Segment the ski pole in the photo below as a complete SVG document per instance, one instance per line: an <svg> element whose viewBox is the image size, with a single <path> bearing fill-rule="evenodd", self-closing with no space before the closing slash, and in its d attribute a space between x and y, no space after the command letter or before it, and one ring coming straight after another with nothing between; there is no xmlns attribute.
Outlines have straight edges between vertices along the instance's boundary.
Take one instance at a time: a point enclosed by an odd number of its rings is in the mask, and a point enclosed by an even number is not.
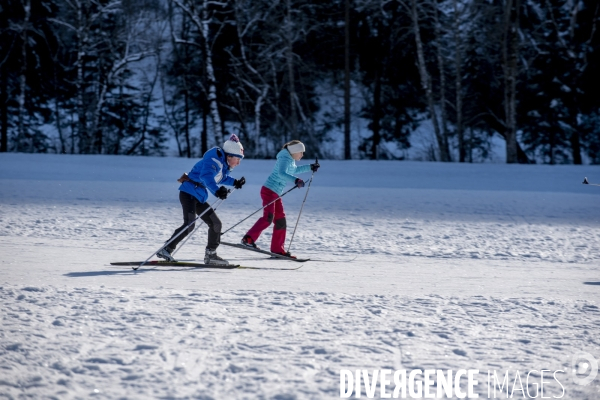
<svg viewBox="0 0 600 400"><path fill-rule="evenodd" d="M313 169L312 173L311 178L310 178L306 193L300 209L297 221L289 243L287 251L288 253L290 252L291 244L292 244L295 233L302 211L304 205L311 185L314 175L315 171ZM318 160L316 160L316 163L318 163Z"/></svg>
<svg viewBox="0 0 600 400"><path fill-rule="evenodd" d="M224 200L218 198L210 207L205 210L179 232L171 238L157 250L149 257L137 267L132 267L133 270L137 270L144 265L155 255L160 251L169 245L174 239L178 237L207 212L215 206L215 204L217 208Z"/></svg>
<svg viewBox="0 0 600 400"><path fill-rule="evenodd" d="M585 177L583 182L582 183L584 184L596 186L600 186L600 184L590 183L589 182L587 178L588 177Z"/></svg>
<svg viewBox="0 0 600 400"><path fill-rule="evenodd" d="M186 237L185 239L177 248L173 253L171 253L172 256L177 253L177 251L183 247L186 243L195 233L203 224L205 222L203 221L197 225L194 229L191 234ZM220 202L218 205L213 208L213 211L217 211L215 210L224 202ZM229 193L233 193L236 189L232 189Z"/></svg>
<svg viewBox="0 0 600 400"><path fill-rule="evenodd" d="M269 203L262 207L257 210L248 216L231 227L224 232L220 234L223 235L229 231L249 218L253 215L267 207L283 197L284 196L291 191L297 188L297 186L295 186L290 189Z"/></svg>

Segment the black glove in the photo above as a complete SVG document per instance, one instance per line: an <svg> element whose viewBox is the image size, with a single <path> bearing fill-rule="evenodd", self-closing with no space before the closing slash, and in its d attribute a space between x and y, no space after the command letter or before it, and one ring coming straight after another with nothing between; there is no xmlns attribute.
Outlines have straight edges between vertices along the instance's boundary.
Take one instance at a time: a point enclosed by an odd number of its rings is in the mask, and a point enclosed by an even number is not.
<svg viewBox="0 0 600 400"><path fill-rule="evenodd" d="M223 200L224 200L227 198L228 194L228 190L223 186L222 186L215 192L215 196L220 199Z"/></svg>
<svg viewBox="0 0 600 400"><path fill-rule="evenodd" d="M305 182L302 179L298 178L295 181L295 185L299 188L301 188L305 186Z"/></svg>
<svg viewBox="0 0 600 400"><path fill-rule="evenodd" d="M317 160L317 162L316 162L312 164L310 164L310 167L311 171L316 172L317 172L320 167L320 165Z"/></svg>
<svg viewBox="0 0 600 400"><path fill-rule="evenodd" d="M245 178L243 176L242 178L238 180L236 178L233 185L235 189L241 189L242 187L246 182Z"/></svg>

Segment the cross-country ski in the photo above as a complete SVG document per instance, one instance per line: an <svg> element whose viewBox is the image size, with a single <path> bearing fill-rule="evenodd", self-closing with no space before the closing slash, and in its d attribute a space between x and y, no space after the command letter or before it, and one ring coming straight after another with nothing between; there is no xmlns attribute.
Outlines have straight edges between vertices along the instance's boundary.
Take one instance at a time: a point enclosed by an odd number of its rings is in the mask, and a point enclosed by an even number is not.
<svg viewBox="0 0 600 400"><path fill-rule="evenodd" d="M302 259L289 257L285 255L280 254L271 252L257 248L252 247L248 247L247 245L235 243L232 243L221 241L221 245L229 246L253 252L264 254L269 256L273 259L284 260L299 262L305 262L311 260L308 258Z"/></svg>
<svg viewBox="0 0 600 400"><path fill-rule="evenodd" d="M283 268L271 267L265 267L247 266L236 264L220 265L180 261L157 261L153 260L145 263L142 261L116 262L109 263L114 266L125 266L138 267L143 264L144 266L153 267L187 267L196 268L219 269L249 269L272 270L295 270L299 269L303 266Z"/></svg>
<svg viewBox="0 0 600 400"><path fill-rule="evenodd" d="M241 267L241 265L235 264L221 265L209 264L193 262L181 261L152 260L147 262L141 261L115 262L111 262L110 264L116 266L130 266L134 267L147 266L149 267L154 266L169 266L190 267L205 268L228 269L233 269Z"/></svg>

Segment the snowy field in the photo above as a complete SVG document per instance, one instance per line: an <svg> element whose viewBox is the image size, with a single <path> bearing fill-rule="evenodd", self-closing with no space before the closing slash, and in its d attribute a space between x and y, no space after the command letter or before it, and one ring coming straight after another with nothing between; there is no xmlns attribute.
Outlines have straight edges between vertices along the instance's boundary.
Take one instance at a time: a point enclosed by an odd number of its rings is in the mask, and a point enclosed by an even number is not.
<svg viewBox="0 0 600 400"><path fill-rule="evenodd" d="M480 398L488 398L488 370L509 378L511 398L600 399L600 375L587 386L576 383L594 367L575 356L583 351L600 361L600 187L580 184L586 175L591 183L600 181L599 166L567 166L483 164L473 165L379 161L320 161L322 168L315 174L291 249L294 254L314 258L296 271L188 269L171 267L132 269L110 266L111 261L144 260L164 242L181 222L176 179L195 164L196 159L14 154L0 154L0 399L340 399L340 371L413 370L479 370L477 392ZM232 194L217 211L225 230L261 206L259 191L274 162L267 160L243 160L232 176L245 176L249 184ZM244 250L220 246L218 255L243 265L267 268L298 266L290 261L274 261ZM207 234L203 226L176 255L182 260L202 259ZM284 198L290 234L307 188L292 191ZM237 242L254 221L253 217L222 237ZM264 233L258 244L268 248L270 234ZM536 389L545 380L543 397Z"/></svg>

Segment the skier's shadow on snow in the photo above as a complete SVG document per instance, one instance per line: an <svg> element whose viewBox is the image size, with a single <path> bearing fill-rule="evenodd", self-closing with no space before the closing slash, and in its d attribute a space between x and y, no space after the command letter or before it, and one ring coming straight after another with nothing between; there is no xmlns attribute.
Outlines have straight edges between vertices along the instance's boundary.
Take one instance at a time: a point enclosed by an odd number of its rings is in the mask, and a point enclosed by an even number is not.
<svg viewBox="0 0 600 400"><path fill-rule="evenodd" d="M217 273L221 273L224 271L219 271L203 269L189 269L191 268L184 269L168 269L163 268L159 269L142 269L136 270L128 269L130 270L102 271L71 272L64 274L63 276L75 278L86 277L102 276L121 275L134 275L142 273L151 272L159 272L180 271L209 272Z"/></svg>

